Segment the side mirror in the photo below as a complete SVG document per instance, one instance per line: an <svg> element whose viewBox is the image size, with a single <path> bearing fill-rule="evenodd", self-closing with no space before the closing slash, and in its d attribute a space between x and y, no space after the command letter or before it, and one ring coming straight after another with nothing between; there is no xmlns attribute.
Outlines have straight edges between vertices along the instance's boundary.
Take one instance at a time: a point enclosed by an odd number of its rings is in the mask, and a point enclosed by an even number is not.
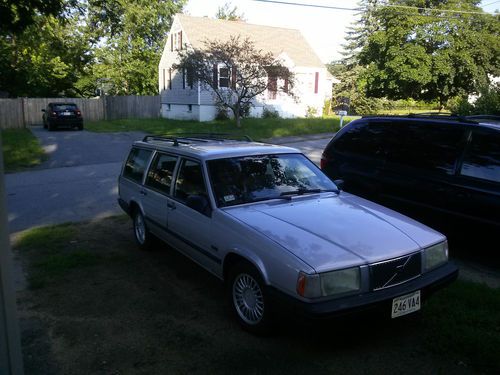
<svg viewBox="0 0 500 375"><path fill-rule="evenodd" d="M206 216L210 216L211 212L211 208L208 200L205 196L199 195L189 195L186 201L186 205L194 210L195 210Z"/></svg>
<svg viewBox="0 0 500 375"><path fill-rule="evenodd" d="M343 190L344 188L344 180L340 179L338 179L333 181L335 185L336 185L339 190Z"/></svg>

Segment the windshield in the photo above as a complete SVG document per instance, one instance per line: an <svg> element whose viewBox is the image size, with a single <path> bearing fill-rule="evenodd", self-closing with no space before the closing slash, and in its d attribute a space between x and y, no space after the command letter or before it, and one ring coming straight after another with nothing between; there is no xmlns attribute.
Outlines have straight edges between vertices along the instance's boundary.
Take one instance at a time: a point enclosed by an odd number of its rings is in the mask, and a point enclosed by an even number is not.
<svg viewBox="0 0 500 375"><path fill-rule="evenodd" d="M282 154L278 155L248 156L207 161L210 178L217 203L219 207L223 207L272 199L290 199L291 195L313 193L324 191L337 191L335 184L314 164L301 154Z"/></svg>

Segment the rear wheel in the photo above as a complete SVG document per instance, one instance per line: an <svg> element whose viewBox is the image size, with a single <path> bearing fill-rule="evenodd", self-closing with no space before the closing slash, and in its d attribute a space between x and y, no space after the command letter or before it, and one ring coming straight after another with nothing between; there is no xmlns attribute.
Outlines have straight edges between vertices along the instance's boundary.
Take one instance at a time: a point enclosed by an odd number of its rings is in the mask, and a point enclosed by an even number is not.
<svg viewBox="0 0 500 375"><path fill-rule="evenodd" d="M149 250L151 246L152 239L152 235L148 231L144 217L141 211L138 208L133 215L133 222L134 236L136 241L138 245L141 250Z"/></svg>
<svg viewBox="0 0 500 375"><path fill-rule="evenodd" d="M229 272L228 295L232 309L240 325L246 330L255 334L264 335L269 333L272 327L271 322L271 314L264 287L264 284L260 275L256 269L248 263L242 262L234 266Z"/></svg>
<svg viewBox="0 0 500 375"><path fill-rule="evenodd" d="M57 129L57 127L49 121L48 124L48 129L49 131L53 131Z"/></svg>

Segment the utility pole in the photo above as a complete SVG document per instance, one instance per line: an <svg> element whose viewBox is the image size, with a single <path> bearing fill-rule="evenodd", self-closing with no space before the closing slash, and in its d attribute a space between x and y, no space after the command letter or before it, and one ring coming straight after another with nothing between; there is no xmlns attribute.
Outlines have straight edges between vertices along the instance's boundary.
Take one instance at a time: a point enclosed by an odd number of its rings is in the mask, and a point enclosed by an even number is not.
<svg viewBox="0 0 500 375"><path fill-rule="evenodd" d="M12 263L8 230L4 173L2 138L0 131L0 375L23 375L23 366L18 321L17 317L16 302L12 276Z"/></svg>

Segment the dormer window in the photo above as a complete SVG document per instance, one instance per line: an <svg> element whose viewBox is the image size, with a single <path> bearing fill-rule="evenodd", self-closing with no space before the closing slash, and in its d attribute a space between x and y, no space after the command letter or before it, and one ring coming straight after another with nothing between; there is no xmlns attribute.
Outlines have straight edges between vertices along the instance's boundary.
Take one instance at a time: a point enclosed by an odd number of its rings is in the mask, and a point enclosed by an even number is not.
<svg viewBox="0 0 500 375"><path fill-rule="evenodd" d="M230 72L228 68L226 67L220 67L219 70L219 87L229 87L230 77Z"/></svg>

